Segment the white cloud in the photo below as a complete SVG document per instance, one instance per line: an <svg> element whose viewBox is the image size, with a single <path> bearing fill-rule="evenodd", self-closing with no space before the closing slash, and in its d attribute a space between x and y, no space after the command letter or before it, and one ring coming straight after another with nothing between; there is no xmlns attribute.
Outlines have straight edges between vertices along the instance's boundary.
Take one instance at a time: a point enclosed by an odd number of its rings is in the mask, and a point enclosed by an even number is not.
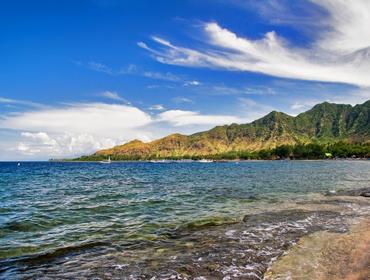
<svg viewBox="0 0 370 280"><path fill-rule="evenodd" d="M186 81L184 84L184 86L197 86L201 85L201 82L194 80L190 80L192 81Z"/></svg>
<svg viewBox="0 0 370 280"><path fill-rule="evenodd" d="M218 68L236 71L246 71L257 72L279 77L316 81L348 83L359 86L370 86L370 27L370 2L366 0L355 0L351 1L339 0L313 0L314 3L327 11L327 17L321 21L317 31L318 35L309 47L295 47L283 38L277 35L274 31L268 32L260 39L252 39L241 37L229 30L222 27L215 22L204 24L203 28L208 46L201 49L194 49L177 46L170 42L157 37L151 38L162 47L158 49L147 48L159 62L192 67L201 67Z"/></svg>
<svg viewBox="0 0 370 280"><path fill-rule="evenodd" d="M159 72L147 71L142 73L143 76L151 79L162 80L166 81L177 82L182 80L180 77L169 72L163 73Z"/></svg>
<svg viewBox="0 0 370 280"><path fill-rule="evenodd" d="M370 1L366 0L310 0L314 3L326 9L330 13L330 17L325 22L330 28L320 36L319 45L322 49L345 54L357 52L370 47ZM369 60L369 50L368 48L367 53Z"/></svg>
<svg viewBox="0 0 370 280"><path fill-rule="evenodd" d="M220 125L241 122L240 118L234 116L222 115L203 115L197 112L190 111L176 110L169 110L158 115L157 121L168 122L175 126L199 125Z"/></svg>
<svg viewBox="0 0 370 280"><path fill-rule="evenodd" d="M30 139L40 141L42 144L50 146L56 146L57 144L57 142L55 140L55 139L50 138L48 134L44 132L33 133L27 132L22 132L21 134L23 137L30 138Z"/></svg>
<svg viewBox="0 0 370 280"><path fill-rule="evenodd" d="M139 109L131 106L125 105L98 103L83 103L81 104L75 104L60 108L54 108L35 111L28 111L10 115L3 117L0 121L1 128L35 131L41 131L57 133L65 132L80 133L88 133L92 135L105 135L108 137L114 137L122 134L123 131L132 132L131 129L149 124L152 118L147 114Z"/></svg>
<svg viewBox="0 0 370 280"><path fill-rule="evenodd" d="M13 131L16 135L0 145L0 157L15 158L20 159L25 157L29 159L61 158L78 156L84 154L89 154L97 150L114 146L135 139L150 141L174 132L185 133L192 133L218 125L242 121L237 116L202 114L198 112L177 110L169 110L151 115L138 108L129 105L97 103L81 103L79 104L68 104L61 107L53 107L36 109L29 111L8 114L0 118L0 131ZM160 103L151 107L158 111L166 110Z"/></svg>
<svg viewBox="0 0 370 280"><path fill-rule="evenodd" d="M299 110L305 107L305 105L297 102L295 102L295 103L291 105L291 109L294 110Z"/></svg>
<svg viewBox="0 0 370 280"><path fill-rule="evenodd" d="M88 154L100 149L111 147L121 143L108 138L93 136L89 134L81 134L61 133L50 135L44 132L33 133L29 132L22 132L21 134L22 138L17 147L16 150L22 154L28 156L34 156L41 155L51 157L69 157L84 154Z"/></svg>
<svg viewBox="0 0 370 280"><path fill-rule="evenodd" d="M27 155L39 153L50 156L69 156L92 152L98 149L109 147L136 138L144 140L149 140L153 138L153 134L145 126L149 124L153 121L150 115L139 109L131 106L125 105L98 103L84 103L64 106L65 107L42 109L10 114L3 116L0 120L0 128L5 129L20 131L23 139L19 142L18 151L22 151Z"/></svg>

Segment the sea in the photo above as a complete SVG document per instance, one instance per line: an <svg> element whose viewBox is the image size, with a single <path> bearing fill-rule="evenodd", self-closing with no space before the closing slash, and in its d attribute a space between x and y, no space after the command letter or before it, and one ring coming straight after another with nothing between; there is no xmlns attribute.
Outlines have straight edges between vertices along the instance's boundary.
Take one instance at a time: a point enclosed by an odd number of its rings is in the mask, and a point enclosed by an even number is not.
<svg viewBox="0 0 370 280"><path fill-rule="evenodd" d="M370 215L370 198L340 195L347 190L354 190L370 186L370 161L327 160L323 161L252 161L230 162L114 162L107 164L92 162L23 162L0 162L0 279L152 279L262 279L270 266L303 236L319 231L346 232L356 220Z"/></svg>

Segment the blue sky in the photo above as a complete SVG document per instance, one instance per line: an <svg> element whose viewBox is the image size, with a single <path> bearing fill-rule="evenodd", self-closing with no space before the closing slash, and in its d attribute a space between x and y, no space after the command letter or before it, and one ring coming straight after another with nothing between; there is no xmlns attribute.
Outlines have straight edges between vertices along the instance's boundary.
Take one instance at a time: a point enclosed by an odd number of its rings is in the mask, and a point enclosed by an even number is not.
<svg viewBox="0 0 370 280"><path fill-rule="evenodd" d="M188 134L223 124L250 122L275 109L295 115L322 101L356 104L370 100L370 2L365 0L326 0L294 1L282 0L250 1L246 0L121 1L110 0L70 1L14 1L3 1L0 11L0 144L0 160L28 160L81 155L137 138L148 141L176 132Z"/></svg>

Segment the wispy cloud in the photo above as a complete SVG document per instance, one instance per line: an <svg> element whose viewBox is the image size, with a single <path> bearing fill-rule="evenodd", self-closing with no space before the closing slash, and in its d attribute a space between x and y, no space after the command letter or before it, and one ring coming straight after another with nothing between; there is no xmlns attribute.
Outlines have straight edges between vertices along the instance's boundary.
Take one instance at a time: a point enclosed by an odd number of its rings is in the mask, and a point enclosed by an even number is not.
<svg viewBox="0 0 370 280"><path fill-rule="evenodd" d="M326 17L321 20L321 29L317 31L318 35L309 47L296 47L273 31L268 32L261 38L256 40L242 37L214 22L203 24L203 31L205 35L206 46L200 49L194 49L178 46L168 41L158 37L151 37L161 48L151 48L146 45L146 50L150 51L155 59L162 63L193 67L219 68L234 71L246 71L262 73L279 77L315 81L346 83L359 86L370 87L370 31L370 2L366 0L347 1L343 0L334 1L330 0L312 0L313 3L326 11Z"/></svg>
<svg viewBox="0 0 370 280"><path fill-rule="evenodd" d="M267 86L251 86L233 87L222 85L216 85L211 87L209 91L213 93L213 94L230 95L259 95L257 96L266 95L276 95L276 91L274 88Z"/></svg>
<svg viewBox="0 0 370 280"><path fill-rule="evenodd" d="M111 91L105 91L101 93L98 95L112 100L119 101L123 102L129 105L132 104L124 98L120 96L117 92Z"/></svg>
<svg viewBox="0 0 370 280"><path fill-rule="evenodd" d="M100 72L111 75L117 75L118 73L119 72L114 72L111 68L104 64L92 61L87 64L87 68L89 68L91 70L98 72Z"/></svg>
<svg viewBox="0 0 370 280"><path fill-rule="evenodd" d="M9 104L25 106L30 107L43 108L47 107L46 105L39 103L23 100L14 99L2 97L0 97L0 105L1 103L5 104Z"/></svg>
<svg viewBox="0 0 370 280"><path fill-rule="evenodd" d="M72 61L75 65L85 67L90 70L103 73L109 75L113 76L126 75L134 75L141 76L146 78L155 80L166 81L176 83L181 83L185 86L197 86L201 84L198 80L188 80L187 77L181 75L177 75L170 72L149 71L142 69L135 65L131 64L126 67L116 70L109 66L100 62L96 62L92 61L85 64L79 61Z"/></svg>
<svg viewBox="0 0 370 280"><path fill-rule="evenodd" d="M148 71L146 71L140 74L143 76L152 79L167 81L173 82L177 82L182 81L182 78L169 72L164 73L158 72Z"/></svg>
<svg viewBox="0 0 370 280"><path fill-rule="evenodd" d="M326 14L324 10L318 8L312 1L308 0L293 1L289 0L262 0L258 1L252 0L226 0L227 4L233 4L250 11L256 11L266 20L270 23L277 25L289 25L300 30L311 33L313 28L324 24L323 18Z"/></svg>
<svg viewBox="0 0 370 280"><path fill-rule="evenodd" d="M179 96L181 97L176 97L172 98L172 100L173 102L178 104L183 103L194 103L194 101L188 98L184 97L183 97Z"/></svg>
<svg viewBox="0 0 370 280"><path fill-rule="evenodd" d="M201 82L200 82L196 80L191 80L189 81L185 81L183 85L184 86L197 86L201 85Z"/></svg>
<svg viewBox="0 0 370 280"><path fill-rule="evenodd" d="M150 105L149 110L159 111L161 111L165 110L165 107L161 104L156 104L151 106Z"/></svg>

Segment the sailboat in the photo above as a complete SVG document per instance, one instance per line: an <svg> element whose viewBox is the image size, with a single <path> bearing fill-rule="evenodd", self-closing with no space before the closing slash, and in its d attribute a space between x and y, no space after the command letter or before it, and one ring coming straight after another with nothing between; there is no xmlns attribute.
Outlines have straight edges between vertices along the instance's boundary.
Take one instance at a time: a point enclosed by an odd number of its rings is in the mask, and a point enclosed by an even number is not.
<svg viewBox="0 0 370 280"><path fill-rule="evenodd" d="M111 162L110 156L109 155L108 160L104 160L100 161L100 163L105 164L110 164Z"/></svg>

